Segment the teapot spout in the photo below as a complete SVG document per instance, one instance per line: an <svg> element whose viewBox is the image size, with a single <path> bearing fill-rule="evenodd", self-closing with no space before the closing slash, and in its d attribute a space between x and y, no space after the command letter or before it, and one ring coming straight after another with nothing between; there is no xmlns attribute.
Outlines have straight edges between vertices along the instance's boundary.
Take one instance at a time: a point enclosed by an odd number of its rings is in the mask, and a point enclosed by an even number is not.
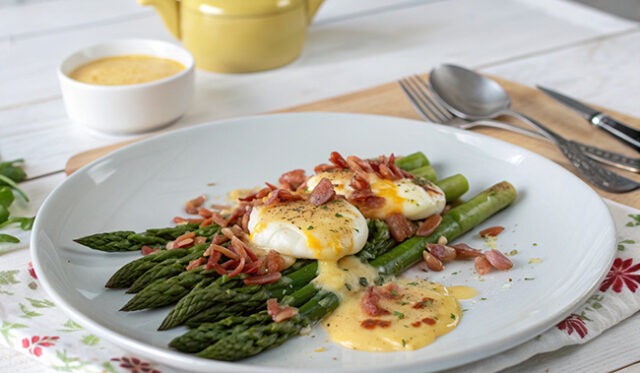
<svg viewBox="0 0 640 373"><path fill-rule="evenodd" d="M308 0L306 1L307 9L307 14L308 22L310 23L319 8L323 2L325 0Z"/></svg>
<svg viewBox="0 0 640 373"><path fill-rule="evenodd" d="M179 2L175 0L136 0L139 4L144 6L151 5L161 17L166 27L177 39L181 39L180 31Z"/></svg>

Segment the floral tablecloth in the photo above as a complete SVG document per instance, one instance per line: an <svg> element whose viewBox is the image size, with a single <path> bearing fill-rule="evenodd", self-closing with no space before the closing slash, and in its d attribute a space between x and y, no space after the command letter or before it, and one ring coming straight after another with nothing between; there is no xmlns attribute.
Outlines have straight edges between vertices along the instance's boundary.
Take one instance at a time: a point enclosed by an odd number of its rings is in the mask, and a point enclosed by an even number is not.
<svg viewBox="0 0 640 373"><path fill-rule="evenodd" d="M56 371L77 372L118 372L133 373L140 372L167 373L175 370L136 357L87 330L64 314L49 298L39 285L37 276L30 264L26 251L23 264L13 268L4 268L0 263L0 343L31 356ZM640 211L611 201L606 201L616 225L617 237L617 256L608 274L598 290L589 298L587 302L550 330L519 346L495 356L455 369L460 372L476 371L480 372L497 371L521 362L537 354L555 350L565 346L584 343L596 337L604 331L640 310Z"/></svg>

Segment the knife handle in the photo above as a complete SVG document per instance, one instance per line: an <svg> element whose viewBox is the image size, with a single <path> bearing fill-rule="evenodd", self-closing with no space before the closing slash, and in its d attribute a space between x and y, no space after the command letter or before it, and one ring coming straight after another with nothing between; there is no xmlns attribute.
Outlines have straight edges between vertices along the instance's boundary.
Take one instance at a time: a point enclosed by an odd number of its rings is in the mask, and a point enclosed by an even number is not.
<svg viewBox="0 0 640 373"><path fill-rule="evenodd" d="M620 140L621 140L640 152L640 131L630 127L604 114L600 113L592 118L591 122L595 125L605 130Z"/></svg>

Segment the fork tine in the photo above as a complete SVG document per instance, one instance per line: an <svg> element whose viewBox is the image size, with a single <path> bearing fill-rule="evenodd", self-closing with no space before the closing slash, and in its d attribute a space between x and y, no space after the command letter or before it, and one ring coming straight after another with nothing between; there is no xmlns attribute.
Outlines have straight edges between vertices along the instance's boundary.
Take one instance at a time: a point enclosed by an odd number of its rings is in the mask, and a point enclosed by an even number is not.
<svg viewBox="0 0 640 373"><path fill-rule="evenodd" d="M447 122L448 118L440 112L434 109L430 98L422 87L418 84L415 76L408 78L408 81L416 94L418 99L422 104L425 109L430 112L432 116L436 117L437 119L436 123L442 123Z"/></svg>
<svg viewBox="0 0 640 373"><path fill-rule="evenodd" d="M410 102L414 108L422 117L425 120L437 123L438 119L432 116L431 110L424 110L423 106L419 100L417 95L411 86L409 86L407 78L402 78L404 79L399 80L399 83L404 92L407 96Z"/></svg>
<svg viewBox="0 0 640 373"><path fill-rule="evenodd" d="M419 75L415 75L415 77L423 88L423 93L424 91L426 97L435 109L436 110L448 119L452 119L454 116L439 102L437 98L435 98L433 93L429 84L424 81Z"/></svg>

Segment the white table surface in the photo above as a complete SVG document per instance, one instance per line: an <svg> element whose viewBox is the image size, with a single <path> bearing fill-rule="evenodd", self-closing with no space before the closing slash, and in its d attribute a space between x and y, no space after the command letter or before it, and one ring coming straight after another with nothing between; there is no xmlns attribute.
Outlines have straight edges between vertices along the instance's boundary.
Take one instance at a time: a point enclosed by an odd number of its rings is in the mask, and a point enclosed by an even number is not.
<svg viewBox="0 0 640 373"><path fill-rule="evenodd" d="M370 87L408 75L427 71L439 63L450 62L465 65L487 73L530 85L538 83L624 113L640 117L640 25L575 3L554 0L327 0L309 29L308 40L301 58L286 67L263 73L232 75L197 72L196 97L188 113L171 128L178 128L223 118L252 114L288 107ZM27 171L31 179L22 185L33 198L29 209L35 212L46 195L64 180L63 169L68 158L77 152L127 139L88 131L71 123L65 114L54 69L64 56L86 45L115 38L140 37L175 41L164 28L160 19L151 9L138 6L133 0L0 0L0 159L25 158ZM569 371L594 372L619 371L640 371L640 314L636 314L587 344L537 356L509 370L550 372ZM47 368L19 353L0 346L0 372L46 372ZM0 257L0 262L9 263L29 254L23 249Z"/></svg>

